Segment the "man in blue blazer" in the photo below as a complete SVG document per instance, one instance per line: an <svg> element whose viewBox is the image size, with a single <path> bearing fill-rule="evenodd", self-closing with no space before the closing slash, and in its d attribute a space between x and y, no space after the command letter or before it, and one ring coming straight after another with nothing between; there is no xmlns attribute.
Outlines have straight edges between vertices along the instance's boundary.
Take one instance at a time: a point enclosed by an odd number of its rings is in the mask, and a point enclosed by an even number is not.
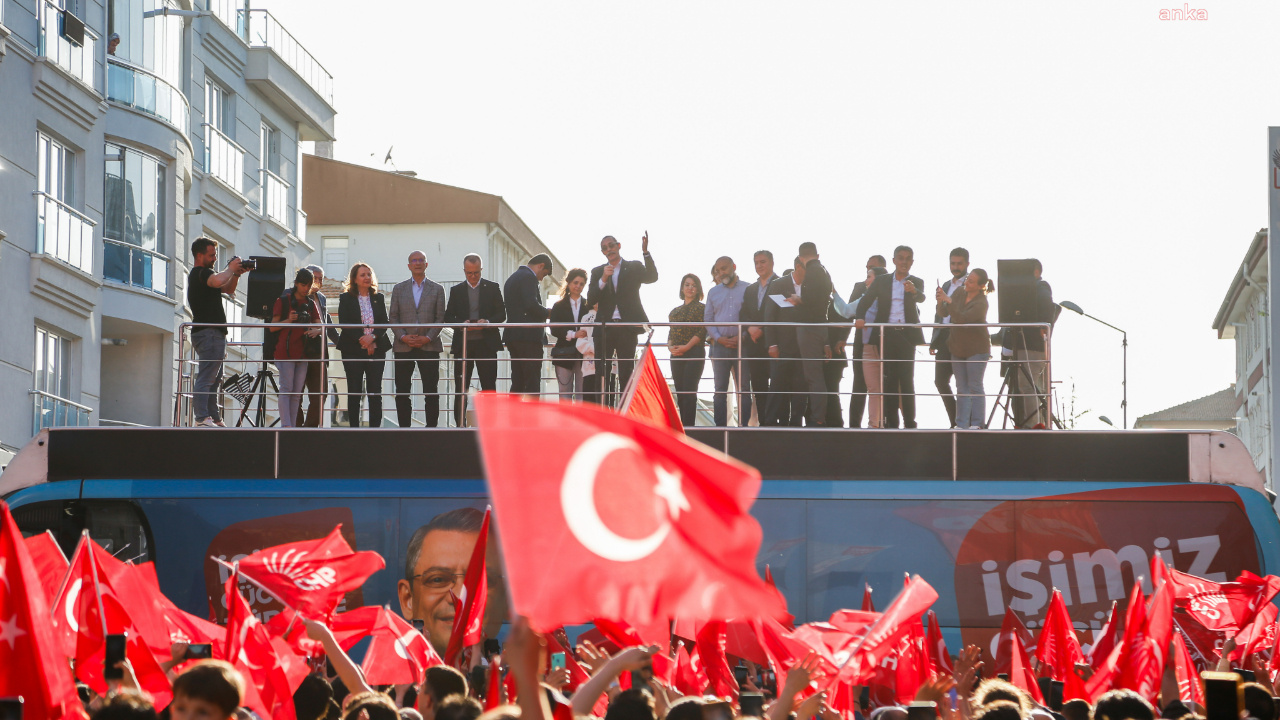
<svg viewBox="0 0 1280 720"><path fill-rule="evenodd" d="M622 245L612 236L605 236L601 242L601 251L607 262L592 269L588 287L588 305L598 305L596 318L599 324L594 331L598 374L605 378L611 358L616 357L618 361L620 387L626 387L634 365L638 336L648 319L639 296L640 286L658 281L658 272L648 249L647 231L640 242L644 262L622 260L620 253ZM609 392L606 384L601 390Z"/></svg>
<svg viewBox="0 0 1280 720"><path fill-rule="evenodd" d="M885 328L883 346L883 383L885 427L899 428L898 412L901 408L902 428L917 428L914 389L914 360L916 347L926 343L920 326L919 304L925 300L923 280L909 273L915 259L911 247L903 245L896 248L893 257L895 272L878 277L860 300L855 313L856 327L861 329L866 321L866 314L872 303L878 300L876 317L869 319L874 323L890 323L917 326L896 328ZM880 327L872 331L870 343L880 343Z"/></svg>
<svg viewBox="0 0 1280 720"><path fill-rule="evenodd" d="M542 280L553 273L553 262L547 254L537 254L525 265L518 268L506 281L504 288L508 319L512 323L546 323L549 313L541 296L539 287ZM511 357L511 392L519 394L539 394L545 334L544 328L519 328L509 327L504 330L504 341Z"/></svg>
<svg viewBox="0 0 1280 720"><path fill-rule="evenodd" d="M457 397L454 406L455 425L463 427L467 391L474 370L478 374L482 390L496 390L497 355L502 346L499 329L483 327L491 323L500 323L506 320L506 312L500 287L493 281L482 278L482 260L479 255L469 254L463 259L465 281L451 287L444 319L446 323L463 323L453 329L451 353L454 357L454 378Z"/></svg>

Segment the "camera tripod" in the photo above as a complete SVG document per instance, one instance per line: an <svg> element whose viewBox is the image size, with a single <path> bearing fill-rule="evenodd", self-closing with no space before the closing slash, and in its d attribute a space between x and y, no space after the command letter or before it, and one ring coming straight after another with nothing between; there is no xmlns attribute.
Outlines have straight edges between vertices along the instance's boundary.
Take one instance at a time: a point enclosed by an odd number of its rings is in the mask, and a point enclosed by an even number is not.
<svg viewBox="0 0 1280 720"><path fill-rule="evenodd" d="M1048 401L1048 387L1043 390L1038 386L1030 368L1032 360L1002 361L1002 365L1008 364L1002 373L1002 383L993 403L986 424L990 428L997 410L1001 409L1005 412L1001 428L1006 428L1012 419L1015 429L1024 428L1027 421L1035 417L1036 412L1031 412L1024 417L1019 417L1014 408L1014 395L1012 394L1011 379L1016 375L1020 381L1016 384L1022 389L1029 388L1035 396L1039 411L1059 429L1063 429L1061 421L1050 412ZM1025 351L1025 338L1019 333L1018 337L1021 341ZM1042 360L1034 362L1046 362Z"/></svg>
<svg viewBox="0 0 1280 720"><path fill-rule="evenodd" d="M267 362L263 361L255 376L241 373L231 377L224 381L222 389L244 404L236 423L236 427L240 427L245 421L248 414L256 399L257 405L253 418L249 420L250 426L258 428L267 427L265 424L267 412L266 403L268 384L273 393L278 395L279 391L274 374L269 367ZM271 425L272 427L280 421L278 417Z"/></svg>

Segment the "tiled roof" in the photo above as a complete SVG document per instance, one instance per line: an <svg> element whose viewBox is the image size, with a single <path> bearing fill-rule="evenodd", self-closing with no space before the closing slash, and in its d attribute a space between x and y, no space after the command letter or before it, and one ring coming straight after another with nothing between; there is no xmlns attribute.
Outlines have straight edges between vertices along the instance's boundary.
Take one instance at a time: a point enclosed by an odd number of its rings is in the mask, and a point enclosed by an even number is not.
<svg viewBox="0 0 1280 720"><path fill-rule="evenodd" d="M1140 417L1137 422L1214 420L1219 421L1229 421L1235 418L1238 405L1234 385L1221 391Z"/></svg>

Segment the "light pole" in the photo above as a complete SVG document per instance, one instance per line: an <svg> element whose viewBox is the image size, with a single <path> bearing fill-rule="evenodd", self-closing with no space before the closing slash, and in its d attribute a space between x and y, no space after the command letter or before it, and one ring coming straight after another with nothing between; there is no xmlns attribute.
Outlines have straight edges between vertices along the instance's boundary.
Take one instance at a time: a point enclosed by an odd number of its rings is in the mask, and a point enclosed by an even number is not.
<svg viewBox="0 0 1280 720"><path fill-rule="evenodd" d="M1096 317L1085 313L1080 306L1070 301L1063 301L1058 304L1063 308L1069 310L1100 323L1112 329L1122 333L1122 351L1123 355L1122 376L1122 429L1127 429L1127 332Z"/></svg>

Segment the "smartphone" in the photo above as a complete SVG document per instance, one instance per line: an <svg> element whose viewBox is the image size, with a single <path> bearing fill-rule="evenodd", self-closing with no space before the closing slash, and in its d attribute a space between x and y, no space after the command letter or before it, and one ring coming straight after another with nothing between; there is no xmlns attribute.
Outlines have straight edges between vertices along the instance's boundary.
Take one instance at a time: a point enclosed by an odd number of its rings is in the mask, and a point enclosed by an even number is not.
<svg viewBox="0 0 1280 720"><path fill-rule="evenodd" d="M759 717L764 717L764 698L762 694L758 693L741 693L739 697L741 714L742 716Z"/></svg>
<svg viewBox="0 0 1280 720"><path fill-rule="evenodd" d="M126 659L127 633L110 635L106 636L103 680L119 680L123 678L123 670L114 666Z"/></svg>
<svg viewBox="0 0 1280 720"><path fill-rule="evenodd" d="M1256 682L1256 674L1252 670L1242 669L1238 669L1234 671L1240 675L1245 683Z"/></svg>
<svg viewBox="0 0 1280 720"><path fill-rule="evenodd" d="M702 705L702 716L703 720L734 720L733 708L729 702L721 701L717 702L706 703Z"/></svg>
<svg viewBox="0 0 1280 720"><path fill-rule="evenodd" d="M1243 688L1240 675L1233 673L1205 672L1201 674L1205 687L1206 720L1239 720L1240 712L1243 706Z"/></svg>
<svg viewBox="0 0 1280 720"><path fill-rule="evenodd" d="M907 716L908 720L936 720L937 716L937 707L935 702L931 701L912 701L907 708Z"/></svg>
<svg viewBox="0 0 1280 720"><path fill-rule="evenodd" d="M488 658L498 654L501 652L501 646L497 638L489 638L484 641L483 650L485 658Z"/></svg>
<svg viewBox="0 0 1280 720"><path fill-rule="evenodd" d="M740 687L745 685L748 677L748 671L746 667L741 665L733 667L733 672L736 683Z"/></svg>
<svg viewBox="0 0 1280 720"><path fill-rule="evenodd" d="M1063 703L1063 681L1059 681L1048 678L1038 678L1037 680L1041 693L1045 700L1045 705L1052 710L1056 711L1060 711Z"/></svg>
<svg viewBox="0 0 1280 720"><path fill-rule="evenodd" d="M22 697L5 697L0 699L0 720L23 720L24 700Z"/></svg>
<svg viewBox="0 0 1280 720"><path fill-rule="evenodd" d="M418 633L423 634L425 629L425 621L421 619L417 618L412 620L412 624L414 628Z"/></svg>
<svg viewBox="0 0 1280 720"><path fill-rule="evenodd" d="M184 659L189 660L212 659L212 648L211 644L193 644L188 646L185 654Z"/></svg>
<svg viewBox="0 0 1280 720"><path fill-rule="evenodd" d="M561 670L566 667L566 655L562 652L558 652L551 655L550 664L551 671Z"/></svg>

